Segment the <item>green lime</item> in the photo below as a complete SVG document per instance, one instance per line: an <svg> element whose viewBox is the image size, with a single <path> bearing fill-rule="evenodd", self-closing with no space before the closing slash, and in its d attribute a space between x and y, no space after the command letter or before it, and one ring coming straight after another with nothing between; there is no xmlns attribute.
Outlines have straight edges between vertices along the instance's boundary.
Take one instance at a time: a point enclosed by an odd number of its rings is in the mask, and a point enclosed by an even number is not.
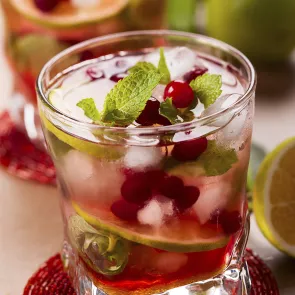
<svg viewBox="0 0 295 295"><path fill-rule="evenodd" d="M175 221L170 224L156 228L136 223L137 224L131 224L123 221L114 216L109 210L102 210L92 207L85 210L76 203L72 203L77 214L84 218L87 223L98 229L102 229L133 242L160 249L173 252L195 252L206 251L224 247L229 241L228 237L217 233L208 229L201 228L196 221L188 220Z"/></svg>
<svg viewBox="0 0 295 295"><path fill-rule="evenodd" d="M265 236L275 247L288 254L295 257L295 229L294 231L295 218L295 137L287 140L282 143L266 156L260 167L255 181L253 193L253 206L254 212L258 225Z"/></svg>
<svg viewBox="0 0 295 295"><path fill-rule="evenodd" d="M116 15L122 11L128 4L129 0L118 0L114 1L104 0L97 1L97 3L95 7L79 9L73 6L70 1L64 1L59 4L54 10L49 13L44 13L38 9L35 5L33 0L25 0L21 1L17 0L11 0L11 3L16 10L21 14L27 18L35 22L45 26L61 28L68 28L87 25L93 23L97 23Z"/></svg>
<svg viewBox="0 0 295 295"><path fill-rule="evenodd" d="M66 128L65 124L61 127L57 127L48 120L43 113L39 113L42 120L44 127L53 134L60 140L73 148L77 150L99 158L103 158L109 160L114 160L120 158L121 154L120 147L102 145L102 144L92 142L85 139L80 138L69 134L75 131L69 125L68 127L69 129L65 131L61 128Z"/></svg>

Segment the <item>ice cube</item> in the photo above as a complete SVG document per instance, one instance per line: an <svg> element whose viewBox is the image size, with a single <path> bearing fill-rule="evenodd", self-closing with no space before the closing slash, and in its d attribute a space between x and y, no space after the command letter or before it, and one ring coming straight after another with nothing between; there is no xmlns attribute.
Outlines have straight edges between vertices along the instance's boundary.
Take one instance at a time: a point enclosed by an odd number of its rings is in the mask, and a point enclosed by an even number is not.
<svg viewBox="0 0 295 295"><path fill-rule="evenodd" d="M99 79L89 83L81 86L70 91L67 91L62 98L64 103L64 107L63 112L77 119L88 122L93 122L89 118L85 116L84 111L76 105L80 100L87 98L93 98L95 102L97 108L100 112L103 108L104 101L106 96L116 83L108 79Z"/></svg>
<svg viewBox="0 0 295 295"><path fill-rule="evenodd" d="M211 215L215 210L220 209L220 210L224 209L230 198L232 193L230 184L228 183L219 181L215 183L209 184L199 189L201 192L198 201L192 206L197 215L199 219L201 224L206 223L209 219Z"/></svg>
<svg viewBox="0 0 295 295"><path fill-rule="evenodd" d="M158 100L160 103L164 101L163 97L164 95L165 85L160 84L158 85L157 85L154 89L152 93L152 97Z"/></svg>
<svg viewBox="0 0 295 295"><path fill-rule="evenodd" d="M229 107L239 100L241 97L241 95L236 93L232 93L234 94L226 94L219 97L215 102L202 112L201 117L202 118L215 114ZM210 123L210 126L222 127L229 123L231 121L235 114L235 109L227 114L215 120L213 121L215 122Z"/></svg>
<svg viewBox="0 0 295 295"><path fill-rule="evenodd" d="M161 207L161 203L156 200L151 200L144 208L139 211L137 217L138 217L138 221L142 224L149 225L156 227L160 227L164 221L164 212Z"/></svg>
<svg viewBox="0 0 295 295"><path fill-rule="evenodd" d="M176 80L174 79L180 78L186 73L190 71L196 65L203 68L203 65L197 57L195 52L185 47L177 47L172 49L164 49L165 53L166 62L171 76L171 80ZM156 66L158 66L159 58L159 52L157 51L152 53L145 56L144 59L145 61L153 63Z"/></svg>
<svg viewBox="0 0 295 295"><path fill-rule="evenodd" d="M182 253L162 252L164 253L160 253L155 257L154 266L157 270L163 273L173 273L177 271L182 267L186 265L188 258L186 254Z"/></svg>
<svg viewBox="0 0 295 295"><path fill-rule="evenodd" d="M80 202L95 201L107 205L112 203L116 200L120 198L120 190L125 178L123 174L120 171L119 164L106 162L101 161L83 153L75 150L70 150L63 158L61 169L63 177L74 199Z"/></svg>
<svg viewBox="0 0 295 295"><path fill-rule="evenodd" d="M153 167L157 166L160 162L162 158L162 153L160 148L152 147L145 147L131 146L128 150L124 158L124 162L127 167L138 171L143 170L148 167Z"/></svg>
<svg viewBox="0 0 295 295"><path fill-rule="evenodd" d="M100 3L102 1L100 0L71 0L72 5L76 8L89 8L94 6Z"/></svg>

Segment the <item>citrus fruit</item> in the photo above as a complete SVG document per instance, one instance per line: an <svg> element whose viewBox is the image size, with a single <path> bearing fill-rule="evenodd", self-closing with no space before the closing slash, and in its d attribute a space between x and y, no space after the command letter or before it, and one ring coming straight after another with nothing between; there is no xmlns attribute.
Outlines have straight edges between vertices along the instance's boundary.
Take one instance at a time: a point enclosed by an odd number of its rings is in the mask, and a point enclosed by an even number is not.
<svg viewBox="0 0 295 295"><path fill-rule="evenodd" d="M53 27L65 28L81 26L93 23L97 23L118 14L120 12L127 6L129 0L103 0L97 1L97 4L93 7L78 8L73 6L70 1L62 1L54 10L49 13L44 13L36 7L33 0L25 0L21 1L17 0L11 0L11 3L16 10L21 14L27 18L31 20L46 26Z"/></svg>
<svg viewBox="0 0 295 295"><path fill-rule="evenodd" d="M262 163L257 175L254 186L253 197L253 205L255 215L258 225L265 236L275 247L288 254L295 257L295 229L294 231L295 218L295 137L287 140L282 143L269 154L266 157Z"/></svg>
<svg viewBox="0 0 295 295"><path fill-rule="evenodd" d="M131 223L123 221L113 215L109 209L99 209L92 206L86 209L73 202L73 206L77 214L84 218L87 223L98 229L103 229L130 241L160 249L173 252L195 252L212 250L225 246L229 241L228 237L211 230L210 229L206 230L200 227L196 221L188 220L175 221L170 224L155 228L137 223Z"/></svg>
<svg viewBox="0 0 295 295"><path fill-rule="evenodd" d="M40 112L40 116L42 120L44 127L53 134L61 141L72 147L77 150L99 158L102 158L110 160L114 160L120 157L121 153L120 148L108 146L100 145L102 144L92 142L81 138L76 135L77 130L72 127L68 125L63 124L62 127L57 127L52 123L45 117L44 113ZM95 136L89 132L89 135L92 135L94 139ZM61 129L67 129L64 131Z"/></svg>

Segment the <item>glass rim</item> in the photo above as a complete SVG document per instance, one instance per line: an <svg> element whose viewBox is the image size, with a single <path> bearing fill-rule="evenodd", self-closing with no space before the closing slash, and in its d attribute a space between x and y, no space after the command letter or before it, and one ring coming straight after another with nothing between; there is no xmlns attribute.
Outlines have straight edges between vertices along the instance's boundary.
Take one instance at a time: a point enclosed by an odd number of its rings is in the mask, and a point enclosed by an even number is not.
<svg viewBox="0 0 295 295"><path fill-rule="evenodd" d="M189 128L193 128L199 125L204 125L208 122L221 118L249 100L252 96L254 94L257 81L257 77L254 67L250 61L241 51L226 43L204 35L186 32L170 30L140 30L138 31L132 31L116 33L94 38L81 42L62 51L49 60L43 67L38 76L36 82L36 89L38 97L50 112L68 123L84 129L96 129L117 132L127 132L130 134L151 134L157 132L164 132L183 131ZM221 110L210 115L195 119L189 122L184 122L166 126L160 126L154 127L152 126L136 128L116 127L105 126L81 121L70 116L57 109L50 103L42 86L42 81L50 67L63 58L79 49L114 39L121 38L148 36L166 36L185 37L197 40L204 45L213 46L217 47L235 57L244 66L249 77L249 85L245 92L236 102Z"/></svg>

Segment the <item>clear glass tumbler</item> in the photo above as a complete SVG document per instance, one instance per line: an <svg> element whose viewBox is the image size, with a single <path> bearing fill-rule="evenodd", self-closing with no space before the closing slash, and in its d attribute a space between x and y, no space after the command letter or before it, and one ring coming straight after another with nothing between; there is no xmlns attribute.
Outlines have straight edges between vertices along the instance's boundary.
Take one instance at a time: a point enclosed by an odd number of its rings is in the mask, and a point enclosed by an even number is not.
<svg viewBox="0 0 295 295"><path fill-rule="evenodd" d="M61 197L61 204L64 221L64 242L62 252L63 261L77 294L133 294L148 295L163 294L167 295L226 294L250 294L250 280L246 265L242 259L249 231L249 222L245 185L250 151L256 80L255 72L249 60L239 51L220 41L196 34L160 30L119 33L86 41L65 50L49 61L42 70L37 81L39 111L48 148L56 166ZM159 47L186 46L216 65L225 69L240 81L244 93L233 103L225 106L221 103L217 108L192 121L168 126L157 126L136 128L108 127L82 122L59 111L51 105L48 93L70 75L83 67L92 66L99 58L78 63L72 57L90 50L105 53L109 55L121 52L132 52ZM179 180L192 190L199 189L201 194L191 210L196 218L191 218L190 211L173 217L170 221L157 223L157 227L142 224L127 218L134 213L132 206L123 208L124 221L113 215L110 208L120 197L121 186L132 178L135 186L142 178L135 179L128 165L129 161L139 163L141 177L149 177L153 186L161 176L174 180L169 189ZM194 161L170 166L171 151L181 148L183 153L190 152L188 143L197 139L205 140L212 148L206 162ZM149 156L161 159L156 168L150 167L146 160ZM235 80L223 78L224 89L231 89ZM149 217L158 219L157 210ZM223 170L225 162L228 168Z"/></svg>
<svg viewBox="0 0 295 295"><path fill-rule="evenodd" d="M37 144L43 141L39 118L35 111L36 105L35 81L40 71L46 62L61 51L75 44L88 39L113 33L134 30L165 28L165 9L166 1L148 0L150 1L140 0L133 1L125 0L119 0L111 1L107 0L91 1L76 1L50 0L36 1L0 0L0 5L4 12L5 24L5 35L4 52L13 76L13 91L10 104L14 114L19 114L12 117L19 128L26 132L30 139ZM78 62L96 57L91 49L82 54L72 55L73 62Z"/></svg>

